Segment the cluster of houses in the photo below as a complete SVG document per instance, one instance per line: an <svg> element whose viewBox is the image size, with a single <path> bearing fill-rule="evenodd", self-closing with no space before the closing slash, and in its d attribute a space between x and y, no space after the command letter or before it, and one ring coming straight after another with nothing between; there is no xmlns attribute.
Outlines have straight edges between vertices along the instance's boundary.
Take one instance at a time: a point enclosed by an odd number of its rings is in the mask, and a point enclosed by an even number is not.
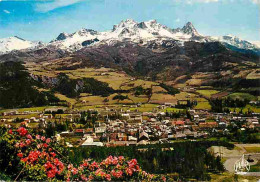
<svg viewBox="0 0 260 182"><path fill-rule="evenodd" d="M80 118L81 116L80 112L74 111L68 111L64 110L65 114L63 119L67 120L75 126L72 131L64 131L56 135L60 138L73 137L79 137L78 145L83 147L98 146L124 146L145 144L164 143L170 142L173 140L206 138L212 135L212 133L218 133L224 135L229 132L227 128L230 125L235 126L239 123L243 123L241 130L248 128L259 128L259 115L255 114L254 116L248 117L236 114L217 113L213 113L203 110L189 110L192 119L190 119L183 117L171 119L166 113L161 111L155 112L149 112L127 111L104 108L106 109L99 111L99 116L104 120L99 120L94 124L92 128L77 128L75 123L73 123L75 118ZM24 120L28 123L38 123L38 128L46 128L47 122L53 119L53 114L46 114L47 109L45 112L37 111L32 112L28 111L21 112L13 111L2 113L1 119L1 123L5 123L8 119L9 116L18 115L38 114L37 117L31 117ZM107 115L115 113L120 116L118 119L110 119ZM69 147L73 145L68 143Z"/></svg>

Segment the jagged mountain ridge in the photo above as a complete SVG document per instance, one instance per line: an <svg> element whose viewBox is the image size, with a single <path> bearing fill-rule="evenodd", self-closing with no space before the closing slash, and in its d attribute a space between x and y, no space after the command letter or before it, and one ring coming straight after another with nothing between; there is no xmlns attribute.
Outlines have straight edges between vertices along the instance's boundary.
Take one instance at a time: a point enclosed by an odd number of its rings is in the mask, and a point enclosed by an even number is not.
<svg viewBox="0 0 260 182"><path fill-rule="evenodd" d="M70 34L68 33L63 33L59 34L57 38L53 40L49 43L45 45L40 42L34 42L26 41L22 39L14 37L8 39L20 40L13 43L5 43L9 41L3 41L3 39L0 39L0 54L7 53L13 50L34 49L39 49L45 47L72 52L79 50L86 46L99 46L105 44L112 45L118 42L130 42L137 43L143 46L154 49L165 48L165 41L166 42L173 42L179 46L183 46L185 42L189 41L204 42L213 42L217 41L234 46L240 49L249 49L255 51L259 51L259 47L247 41L239 39L238 37L227 35L228 36L216 37L204 36L199 33L190 21L181 28L172 29L166 26L159 23L155 20L152 20L144 22L137 22L131 19L121 21L119 24L113 26L112 30L101 32L89 29L82 29L76 32ZM168 44L166 47L171 47Z"/></svg>
<svg viewBox="0 0 260 182"><path fill-rule="evenodd" d="M103 32L99 32L89 29L82 29L74 33L70 34L66 33L62 33L55 39L49 43L53 46L70 51L78 50L85 46L98 46L102 44L106 44L111 45L119 41L129 41L143 45L149 47L154 47L149 45L150 42L156 42L158 45L163 44L164 41L174 41L181 46L185 42L189 41L204 42L213 42L217 41L234 46L240 49L247 49L259 51L259 47L245 40L242 40L237 37L229 35L218 37L203 36L199 33L191 22L187 23L181 28L172 29L166 26L159 23L155 20L152 20L144 22L137 22L131 19L126 19L128 20L121 21L118 25L114 25L112 30Z"/></svg>
<svg viewBox="0 0 260 182"><path fill-rule="evenodd" d="M189 21L183 28L171 29L166 26L159 23L155 20L151 20L146 22L141 22L139 23L131 19L126 19L128 20L122 21L117 25L114 25L112 30L103 32L98 32L93 30L87 29L81 29L80 31L70 34L62 33L55 39L49 43L53 46L58 47L62 49L68 49L72 51L77 50L83 47L82 42L89 41L91 46L92 45L98 46L102 44L106 44L111 45L118 41L130 41L135 43L139 43L145 45L149 42L155 40L159 41L168 40L176 40L180 45L184 43L182 42L193 40L195 41L199 39L204 42L207 41L205 37L201 36ZM98 40L96 41L90 41L92 40Z"/></svg>

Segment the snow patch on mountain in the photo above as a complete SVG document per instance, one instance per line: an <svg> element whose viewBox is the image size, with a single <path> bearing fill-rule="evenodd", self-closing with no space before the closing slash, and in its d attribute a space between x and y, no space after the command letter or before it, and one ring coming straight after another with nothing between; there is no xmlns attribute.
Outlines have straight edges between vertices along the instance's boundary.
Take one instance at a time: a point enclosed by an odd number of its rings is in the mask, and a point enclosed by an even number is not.
<svg viewBox="0 0 260 182"><path fill-rule="evenodd" d="M8 53L9 52L15 50L31 49L35 48L39 46L43 46L44 45L40 42L34 42L25 40L16 36L12 37L4 38L0 39L0 54Z"/></svg>
<svg viewBox="0 0 260 182"><path fill-rule="evenodd" d="M255 49L260 48L255 45L249 42L250 41L243 40L236 36L232 35L226 35L224 36L218 37L216 38L215 36L215 40L226 43L241 49Z"/></svg>
<svg viewBox="0 0 260 182"><path fill-rule="evenodd" d="M260 49L260 41L249 41L256 46Z"/></svg>

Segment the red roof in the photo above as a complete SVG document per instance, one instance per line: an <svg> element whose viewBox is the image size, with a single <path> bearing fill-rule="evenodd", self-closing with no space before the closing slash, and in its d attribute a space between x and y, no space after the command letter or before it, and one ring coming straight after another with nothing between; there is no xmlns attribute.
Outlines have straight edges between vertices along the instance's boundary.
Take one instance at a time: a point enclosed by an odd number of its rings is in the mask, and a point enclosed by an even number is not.
<svg viewBox="0 0 260 182"><path fill-rule="evenodd" d="M175 124L178 125L184 125L184 121L176 121Z"/></svg>
<svg viewBox="0 0 260 182"><path fill-rule="evenodd" d="M87 132L93 132L93 128L88 128L84 130Z"/></svg>
<svg viewBox="0 0 260 182"><path fill-rule="evenodd" d="M84 132L84 129L76 129L75 132Z"/></svg>
<svg viewBox="0 0 260 182"><path fill-rule="evenodd" d="M212 127L217 126L217 122L207 122L205 123L199 123L199 126L202 127Z"/></svg>

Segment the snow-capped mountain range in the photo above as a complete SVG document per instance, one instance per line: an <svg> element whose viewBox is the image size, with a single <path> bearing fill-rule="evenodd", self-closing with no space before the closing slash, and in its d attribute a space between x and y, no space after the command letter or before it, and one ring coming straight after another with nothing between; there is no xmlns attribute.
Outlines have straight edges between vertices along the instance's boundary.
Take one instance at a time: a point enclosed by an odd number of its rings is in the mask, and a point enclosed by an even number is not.
<svg viewBox="0 0 260 182"><path fill-rule="evenodd" d="M159 24L156 20L152 20L145 22L141 22L139 23L131 19L124 20L126 21L121 21L118 25L114 25L112 30L107 31L103 32L98 32L93 30L87 29L82 29L72 34L62 33L54 40L50 44L59 48L63 49L67 49L71 51L79 49L86 45L97 46L105 43L110 45L118 41L128 41L145 45L147 42L157 40L157 41L168 40L170 39L179 41L181 45L181 43L186 41L195 40L205 41L206 37L201 36L189 21L183 28L171 29L166 26Z"/></svg>
<svg viewBox="0 0 260 182"><path fill-rule="evenodd" d="M98 32L94 30L88 29L82 29L74 33L70 34L66 33L62 33L55 39L50 42L51 43L44 44L41 42L33 42L22 39L18 37L12 37L0 39L0 54L8 53L13 50L36 49L48 46L72 52L80 49L86 46L98 46L102 44L106 44L110 45L116 42L121 41L127 41L137 43L145 46L148 42L155 41L158 43L162 42L165 40L173 40L181 46L185 41L208 42L212 42L217 41L231 45L241 49L258 50L259 48L258 46L245 40L242 40L237 37L229 35L218 37L202 36L196 29L190 21L182 28L172 29L166 26L159 23L155 20L152 20L144 22L137 22L131 19L126 19L128 20L121 21L118 25L114 25L112 30L102 32Z"/></svg>

